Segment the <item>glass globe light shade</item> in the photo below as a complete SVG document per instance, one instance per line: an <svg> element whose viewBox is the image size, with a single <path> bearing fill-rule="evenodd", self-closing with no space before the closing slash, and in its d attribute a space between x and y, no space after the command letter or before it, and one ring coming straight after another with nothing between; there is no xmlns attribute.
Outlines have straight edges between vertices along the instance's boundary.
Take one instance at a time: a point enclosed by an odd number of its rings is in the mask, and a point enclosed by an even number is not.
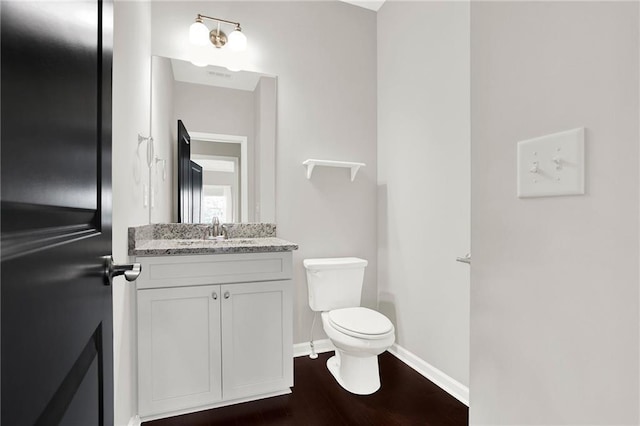
<svg viewBox="0 0 640 426"><path fill-rule="evenodd" d="M247 44L247 38L238 28L229 34L227 44L230 50L237 51L245 51Z"/></svg>
<svg viewBox="0 0 640 426"><path fill-rule="evenodd" d="M189 31L189 39L191 43L195 45L202 46L206 45L209 41L209 30L201 21L196 21L190 26Z"/></svg>

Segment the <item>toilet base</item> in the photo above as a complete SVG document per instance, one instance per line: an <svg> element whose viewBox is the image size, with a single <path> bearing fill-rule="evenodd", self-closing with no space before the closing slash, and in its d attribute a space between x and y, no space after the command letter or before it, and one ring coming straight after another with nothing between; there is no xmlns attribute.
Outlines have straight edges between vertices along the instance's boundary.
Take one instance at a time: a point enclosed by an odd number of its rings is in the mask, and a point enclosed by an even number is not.
<svg viewBox="0 0 640 426"><path fill-rule="evenodd" d="M360 395L369 395L375 393L380 387L380 380L377 356L352 356L346 353L336 350L335 355L328 359L326 363L327 367L338 383L346 390L352 393Z"/></svg>

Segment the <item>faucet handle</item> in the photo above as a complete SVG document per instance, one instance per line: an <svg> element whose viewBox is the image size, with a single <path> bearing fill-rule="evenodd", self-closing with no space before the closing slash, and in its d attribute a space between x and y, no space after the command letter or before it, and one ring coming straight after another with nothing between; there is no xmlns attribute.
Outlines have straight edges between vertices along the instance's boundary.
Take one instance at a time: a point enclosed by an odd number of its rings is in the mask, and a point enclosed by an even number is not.
<svg viewBox="0 0 640 426"><path fill-rule="evenodd" d="M222 224L221 227L222 231L222 235L223 235L225 240L228 239L228 228L226 224Z"/></svg>

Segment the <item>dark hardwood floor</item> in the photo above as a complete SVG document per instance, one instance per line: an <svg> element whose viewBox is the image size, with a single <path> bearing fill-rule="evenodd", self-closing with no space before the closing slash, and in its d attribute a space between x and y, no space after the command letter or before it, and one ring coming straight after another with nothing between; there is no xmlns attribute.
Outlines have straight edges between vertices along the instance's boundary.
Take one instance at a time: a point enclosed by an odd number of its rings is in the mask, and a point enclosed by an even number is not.
<svg viewBox="0 0 640 426"><path fill-rule="evenodd" d="M340 387L326 367L326 361L334 352L320 354L316 361L304 356L295 359L294 376L295 384L292 394L144 423L143 426L159 426L286 425L320 426L325 425L378 425L382 426L411 425L459 426L468 424L468 408L393 356L386 352L379 357L382 387L376 394L365 396L353 395Z"/></svg>

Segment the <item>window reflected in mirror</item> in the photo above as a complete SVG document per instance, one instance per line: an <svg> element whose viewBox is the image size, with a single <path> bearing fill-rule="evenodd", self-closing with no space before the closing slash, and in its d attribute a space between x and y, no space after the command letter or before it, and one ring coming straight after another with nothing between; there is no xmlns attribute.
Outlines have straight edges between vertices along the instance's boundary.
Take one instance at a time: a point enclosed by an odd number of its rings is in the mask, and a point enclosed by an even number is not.
<svg viewBox="0 0 640 426"><path fill-rule="evenodd" d="M233 156L198 154L192 154L191 158L203 168L203 184L201 210L201 219L203 223L211 223L214 217L218 218L221 223L240 222L239 207L240 207L239 192L240 177L239 173L240 155L240 150L238 145L237 155Z"/></svg>

